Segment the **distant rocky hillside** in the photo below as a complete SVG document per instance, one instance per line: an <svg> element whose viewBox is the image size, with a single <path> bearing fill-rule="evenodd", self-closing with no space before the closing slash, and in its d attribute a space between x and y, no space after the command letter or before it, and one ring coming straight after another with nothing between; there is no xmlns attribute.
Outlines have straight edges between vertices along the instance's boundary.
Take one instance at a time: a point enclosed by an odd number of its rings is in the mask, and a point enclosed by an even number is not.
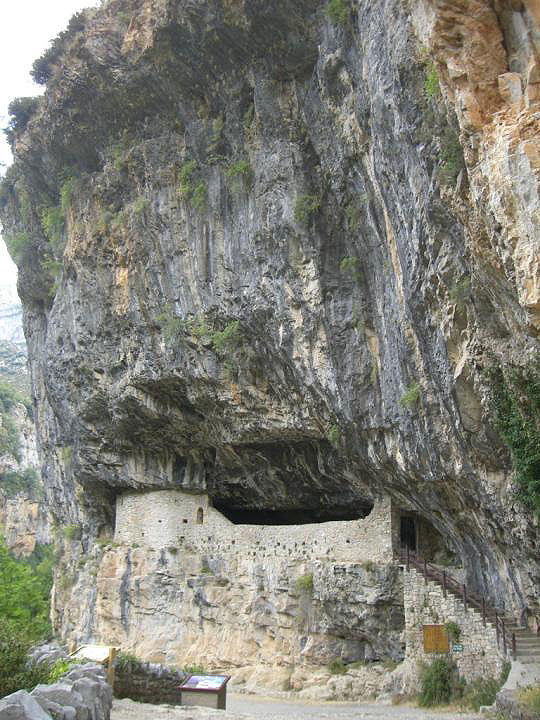
<svg viewBox="0 0 540 720"><path fill-rule="evenodd" d="M0 286L0 531L10 548L18 555L29 555L40 545L50 543L50 527L48 514L45 509L43 488L40 476L32 404L29 393L26 345L22 328L22 308L14 286Z"/></svg>
<svg viewBox="0 0 540 720"><path fill-rule="evenodd" d="M9 343L18 347L26 353L26 345L23 332L22 319L22 307L14 286L12 285L0 285L0 341Z"/></svg>

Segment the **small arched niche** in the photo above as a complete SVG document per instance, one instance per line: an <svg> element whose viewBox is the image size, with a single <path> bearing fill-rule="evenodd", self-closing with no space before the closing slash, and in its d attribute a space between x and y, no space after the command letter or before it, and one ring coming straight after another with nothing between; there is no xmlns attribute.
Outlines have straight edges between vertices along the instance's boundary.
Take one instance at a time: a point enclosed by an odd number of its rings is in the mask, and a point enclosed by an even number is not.
<svg viewBox="0 0 540 720"><path fill-rule="evenodd" d="M204 512L202 507L197 508L196 519L196 523L199 524L203 524L204 520Z"/></svg>

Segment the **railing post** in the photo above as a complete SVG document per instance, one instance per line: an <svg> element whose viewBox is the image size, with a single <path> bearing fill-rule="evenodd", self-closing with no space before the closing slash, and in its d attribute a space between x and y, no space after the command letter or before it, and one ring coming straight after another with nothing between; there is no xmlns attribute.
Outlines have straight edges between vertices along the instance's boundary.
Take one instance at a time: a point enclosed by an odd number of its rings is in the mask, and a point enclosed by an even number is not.
<svg viewBox="0 0 540 720"><path fill-rule="evenodd" d="M466 584L463 584L463 601L465 610L466 612L468 608L467 603L467 589Z"/></svg>
<svg viewBox="0 0 540 720"><path fill-rule="evenodd" d="M515 632L512 632L512 655L514 662L516 659L517 652L516 643L516 636Z"/></svg>
<svg viewBox="0 0 540 720"><path fill-rule="evenodd" d="M425 584L427 584L427 562L424 558L423 567L424 565L424 574Z"/></svg>
<svg viewBox="0 0 540 720"><path fill-rule="evenodd" d="M447 571L443 570L442 575L442 581L443 597L447 598L446 597L447 594L446 589L446 572Z"/></svg>
<svg viewBox="0 0 540 720"><path fill-rule="evenodd" d="M506 634L504 618L502 618L501 621L501 625L503 645L503 652L505 656L507 655L507 651Z"/></svg>
<svg viewBox="0 0 540 720"><path fill-rule="evenodd" d="M482 596L482 617L484 628L486 625L486 605L485 598L486 597Z"/></svg>

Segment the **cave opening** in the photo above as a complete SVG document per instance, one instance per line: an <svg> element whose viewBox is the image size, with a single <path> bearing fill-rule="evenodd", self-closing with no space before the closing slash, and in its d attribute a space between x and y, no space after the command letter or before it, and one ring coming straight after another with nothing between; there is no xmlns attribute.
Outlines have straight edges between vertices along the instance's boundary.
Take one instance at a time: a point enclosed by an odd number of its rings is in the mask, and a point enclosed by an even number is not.
<svg viewBox="0 0 540 720"><path fill-rule="evenodd" d="M359 520L367 517L373 509L373 504L365 500L362 505L358 505L353 508L349 505L314 508L277 509L233 506L222 502L215 502L213 507L234 524L239 525L301 525L340 521L350 521Z"/></svg>

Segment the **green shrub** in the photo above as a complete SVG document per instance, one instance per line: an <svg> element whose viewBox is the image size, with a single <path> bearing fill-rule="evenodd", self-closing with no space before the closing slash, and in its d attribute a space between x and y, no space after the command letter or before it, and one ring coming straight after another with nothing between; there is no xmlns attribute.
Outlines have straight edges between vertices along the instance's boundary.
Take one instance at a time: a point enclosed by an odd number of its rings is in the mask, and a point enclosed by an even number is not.
<svg viewBox="0 0 540 720"><path fill-rule="evenodd" d="M55 258L60 259L65 249L64 228L65 223L64 214L60 206L48 206L43 209L41 213L41 222L43 230L53 250Z"/></svg>
<svg viewBox="0 0 540 720"><path fill-rule="evenodd" d="M355 257L348 256L341 259L339 267L341 271L344 272L352 271L356 271L358 261L359 260Z"/></svg>
<svg viewBox="0 0 540 720"><path fill-rule="evenodd" d="M7 235L3 237L8 251L12 259L17 265L21 265L30 250L32 246L32 241L26 232L18 232L12 235Z"/></svg>
<svg viewBox="0 0 540 720"><path fill-rule="evenodd" d="M431 100L440 96L441 92L437 70L433 62L429 62L425 67L424 92L427 98Z"/></svg>
<svg viewBox="0 0 540 720"><path fill-rule="evenodd" d="M1 414L0 419L0 455L8 455L17 461L20 461L20 435L17 426L11 417L6 414Z"/></svg>
<svg viewBox="0 0 540 720"><path fill-rule="evenodd" d="M85 15L83 10L72 16L66 29L60 33L51 43L50 47L34 62L30 73L32 77L37 84L45 85L52 76L54 68L58 63L67 43L85 29Z"/></svg>
<svg viewBox="0 0 540 720"><path fill-rule="evenodd" d="M351 201L347 206L345 210L347 221L347 227L350 232L357 232L360 226L361 212L360 208Z"/></svg>
<svg viewBox="0 0 540 720"><path fill-rule="evenodd" d="M328 668L330 673L336 675L341 675L347 673L347 667L341 658L336 658L329 663Z"/></svg>
<svg viewBox="0 0 540 720"><path fill-rule="evenodd" d="M63 535L66 540L71 541L75 541L80 540L82 533L81 527L75 524L71 524L66 526L63 530Z"/></svg>
<svg viewBox="0 0 540 720"><path fill-rule="evenodd" d="M350 2L347 0L329 0L326 10L327 15L333 23L344 26L348 24L350 20Z"/></svg>
<svg viewBox="0 0 540 720"><path fill-rule="evenodd" d="M368 572L372 572L375 568L376 566L374 562L370 560L368 560L362 563L362 568Z"/></svg>
<svg viewBox="0 0 540 720"><path fill-rule="evenodd" d="M181 336L185 330L186 324L183 318L174 315L170 310L161 314L156 318L161 327L164 339L169 343L177 341Z"/></svg>
<svg viewBox="0 0 540 720"><path fill-rule="evenodd" d="M321 200L318 196L305 194L307 195L302 195L297 198L294 209L294 219L296 223L307 225L310 221L312 217L319 209L321 204Z"/></svg>
<svg viewBox="0 0 540 720"><path fill-rule="evenodd" d="M338 447L341 437L341 433L339 428L337 424L333 424L329 429L327 433L327 439L334 447Z"/></svg>
<svg viewBox="0 0 540 720"><path fill-rule="evenodd" d="M52 666L50 669L49 674L47 681L50 684L58 682L73 666L81 663L81 660L58 659Z"/></svg>
<svg viewBox="0 0 540 720"><path fill-rule="evenodd" d="M247 160L239 160L229 165L225 173L227 178L231 183L234 188L239 189L243 187L247 190L250 189L253 183L254 175L250 162Z"/></svg>
<svg viewBox="0 0 540 720"><path fill-rule="evenodd" d="M459 642L461 635L461 629L458 624L452 621L448 621L445 625L446 632L448 636L450 642L454 641Z"/></svg>
<svg viewBox="0 0 540 720"><path fill-rule="evenodd" d="M71 205L73 194L75 190L76 181L73 176L68 176L64 181L61 186L60 191L60 210L64 218Z"/></svg>
<svg viewBox="0 0 540 720"><path fill-rule="evenodd" d="M49 598L52 581L52 566L48 554L33 568L31 562L14 558L0 538L0 617L10 625L14 631L34 641L38 641L50 633L49 616Z"/></svg>
<svg viewBox="0 0 540 720"><path fill-rule="evenodd" d="M228 323L222 331L215 332L211 334L211 338L213 349L218 355L222 355L233 350L241 341L240 321L233 321Z"/></svg>
<svg viewBox="0 0 540 720"><path fill-rule="evenodd" d="M19 493L23 493L31 498L39 498L41 495L41 488L36 470L30 467L20 471L15 471L7 469L0 473L0 489L9 497L13 497Z"/></svg>
<svg viewBox="0 0 540 720"><path fill-rule="evenodd" d="M136 671L142 667L143 663L133 654L126 652L121 652L116 656L115 663L116 668L122 671Z"/></svg>
<svg viewBox="0 0 540 720"><path fill-rule="evenodd" d="M59 455L62 462L65 467L71 465L73 453L73 448L71 445L67 445L60 448Z"/></svg>
<svg viewBox="0 0 540 720"><path fill-rule="evenodd" d="M461 703L467 707L476 711L483 705L491 705L495 702L496 696L501 687L500 682L492 678L478 678L473 681L464 687Z"/></svg>
<svg viewBox="0 0 540 720"><path fill-rule="evenodd" d="M420 385L416 382L412 382L406 389L400 399L400 405L405 408L412 409L416 406L419 400L420 396Z"/></svg>
<svg viewBox="0 0 540 720"><path fill-rule="evenodd" d="M314 585L313 580L313 573L307 573L296 579L295 586L297 592L304 593L312 593Z"/></svg>
<svg viewBox="0 0 540 720"><path fill-rule="evenodd" d="M192 665L187 665L183 667L183 672L190 675L207 675L205 668L200 665L194 664Z"/></svg>
<svg viewBox="0 0 540 720"><path fill-rule="evenodd" d="M193 193L193 174L196 172L197 164L194 159L183 164L180 169L179 176L179 191L181 195L187 199L190 199Z"/></svg>
<svg viewBox="0 0 540 720"><path fill-rule="evenodd" d="M456 129L450 125L447 125L440 137L441 155L441 163L438 172L438 178L440 183L448 186L454 184L461 170L465 168L465 163L462 146L460 142L458 133Z"/></svg>
<svg viewBox="0 0 540 720"><path fill-rule="evenodd" d="M142 216L149 204L149 200L141 195L134 201L132 206L134 214L139 218Z"/></svg>
<svg viewBox="0 0 540 720"><path fill-rule="evenodd" d="M457 670L454 664L445 658L437 658L430 665L422 668L420 677L421 687L421 691L418 698L420 707L428 707L444 704L448 704L454 697L457 684Z"/></svg>
<svg viewBox="0 0 540 720"><path fill-rule="evenodd" d="M533 686L535 687L530 687L520 690L518 694L518 697L520 704L533 711L540 714L540 686Z"/></svg>
<svg viewBox="0 0 540 720"><path fill-rule="evenodd" d="M21 132L25 130L32 116L36 111L39 103L40 97L20 97L13 100L8 107L8 113L10 118L7 130L8 135L14 132Z"/></svg>
<svg viewBox="0 0 540 720"><path fill-rule="evenodd" d="M538 419L540 412L540 356L536 356L534 360L523 366L508 365L503 369L500 364L495 363L487 369L486 374L489 385L491 406L497 430L510 451L513 468L518 486L518 496L524 505L540 516L540 429L538 425Z"/></svg>
<svg viewBox="0 0 540 720"><path fill-rule="evenodd" d="M207 185L203 182L199 182L193 191L192 200L192 205L199 213L205 210L207 206L207 202L208 198L207 193Z"/></svg>
<svg viewBox="0 0 540 720"><path fill-rule="evenodd" d="M17 629L4 617L0 617L0 698L22 689L30 691L38 684L47 683L49 679L49 669L46 664L36 665L27 665L27 655L35 639L28 636L24 631Z"/></svg>

